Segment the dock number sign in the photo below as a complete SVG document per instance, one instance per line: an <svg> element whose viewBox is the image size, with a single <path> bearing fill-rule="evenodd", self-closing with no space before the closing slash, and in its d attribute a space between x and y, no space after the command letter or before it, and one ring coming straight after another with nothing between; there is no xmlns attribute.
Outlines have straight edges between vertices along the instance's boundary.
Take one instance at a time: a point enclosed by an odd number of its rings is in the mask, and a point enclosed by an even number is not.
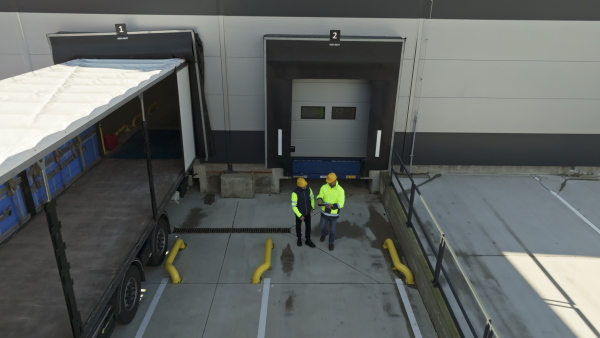
<svg viewBox="0 0 600 338"><path fill-rule="evenodd" d="M126 24L115 24L115 28L117 37L117 40L126 40L128 39L127 35L127 31Z"/></svg>
<svg viewBox="0 0 600 338"><path fill-rule="evenodd" d="M330 30L330 35L329 46L340 46L340 40L341 36L340 34L340 30Z"/></svg>

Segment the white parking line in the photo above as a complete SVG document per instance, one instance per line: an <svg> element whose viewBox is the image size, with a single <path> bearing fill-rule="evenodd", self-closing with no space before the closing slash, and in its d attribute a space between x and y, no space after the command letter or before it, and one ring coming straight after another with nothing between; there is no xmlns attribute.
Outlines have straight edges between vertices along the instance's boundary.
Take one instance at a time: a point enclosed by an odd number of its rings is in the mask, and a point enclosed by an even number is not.
<svg viewBox="0 0 600 338"><path fill-rule="evenodd" d="M597 227L590 221L577 210L573 207L565 200L556 193L554 191L550 190L551 193L555 196L562 202L570 209L593 229L599 234L600 234L600 229Z"/></svg>
<svg viewBox="0 0 600 338"><path fill-rule="evenodd" d="M164 278L161 282L155 295L138 330L136 334L135 338L142 338L145 331L155 309L161 296L166 285L168 281L168 278Z"/></svg>
<svg viewBox="0 0 600 338"><path fill-rule="evenodd" d="M268 304L269 293L270 285L270 278L264 278L263 291L261 306L261 309L259 319L259 326L257 338L264 338L265 336L266 320Z"/></svg>
<svg viewBox="0 0 600 338"><path fill-rule="evenodd" d="M600 229L597 227L590 221L577 210L572 206L557 193L547 187L544 184L541 180L541 179L536 176L532 177L539 182L545 188L549 191L556 197L572 211L579 217L594 230L599 234L600 234Z"/></svg>
<svg viewBox="0 0 600 338"><path fill-rule="evenodd" d="M415 338L422 338L422 335L414 314L407 294L405 288L404 284L401 279L395 279L403 303Z"/></svg>

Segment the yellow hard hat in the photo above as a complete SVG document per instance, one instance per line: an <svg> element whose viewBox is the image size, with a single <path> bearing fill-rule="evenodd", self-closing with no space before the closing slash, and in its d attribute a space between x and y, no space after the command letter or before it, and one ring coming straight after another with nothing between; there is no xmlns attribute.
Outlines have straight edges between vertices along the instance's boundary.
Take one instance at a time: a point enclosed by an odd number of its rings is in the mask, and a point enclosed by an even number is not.
<svg viewBox="0 0 600 338"><path fill-rule="evenodd" d="M333 173L329 173L326 179L327 184L328 183L331 183L337 180L337 178L336 174L332 172Z"/></svg>
<svg viewBox="0 0 600 338"><path fill-rule="evenodd" d="M297 186L302 187L308 186L307 185L307 181L303 178L301 177L297 179Z"/></svg>

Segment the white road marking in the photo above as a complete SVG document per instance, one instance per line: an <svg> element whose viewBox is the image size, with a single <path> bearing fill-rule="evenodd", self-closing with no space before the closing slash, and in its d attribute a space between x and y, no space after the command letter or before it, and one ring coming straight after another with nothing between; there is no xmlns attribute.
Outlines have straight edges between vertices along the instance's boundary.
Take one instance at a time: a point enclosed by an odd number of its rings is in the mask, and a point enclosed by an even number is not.
<svg viewBox="0 0 600 338"><path fill-rule="evenodd" d="M138 330L136 334L135 338L142 338L144 333L151 318L161 296L168 281L168 278L164 278L161 282L155 295Z"/></svg>
<svg viewBox="0 0 600 338"><path fill-rule="evenodd" d="M422 338L422 335L414 314L407 294L405 288L404 283L399 278L395 279L405 309L415 338Z"/></svg>
<svg viewBox="0 0 600 338"><path fill-rule="evenodd" d="M259 326L257 338L264 338L265 336L266 321L268 304L269 293L270 285L270 278L264 278L263 291L261 306L261 309L259 319Z"/></svg>
<svg viewBox="0 0 600 338"><path fill-rule="evenodd" d="M565 200L556 193L554 191L550 190L551 193L555 196L562 202L587 224L594 230L599 234L600 234L600 229L597 227L590 221L577 210L573 207Z"/></svg>

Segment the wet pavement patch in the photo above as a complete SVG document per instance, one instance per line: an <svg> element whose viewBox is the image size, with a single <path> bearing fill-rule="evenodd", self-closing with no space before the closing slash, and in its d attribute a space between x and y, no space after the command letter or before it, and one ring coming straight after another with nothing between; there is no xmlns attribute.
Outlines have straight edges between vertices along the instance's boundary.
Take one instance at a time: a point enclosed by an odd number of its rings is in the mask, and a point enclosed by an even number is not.
<svg viewBox="0 0 600 338"><path fill-rule="evenodd" d="M291 316L294 309L294 307L295 295L293 291L291 293L286 300L285 304L285 308L286 316Z"/></svg>
<svg viewBox="0 0 600 338"><path fill-rule="evenodd" d="M280 258L282 265L282 271L289 275L293 270L294 260L294 256L293 252L289 243L288 243L286 247L284 248L280 257Z"/></svg>
<svg viewBox="0 0 600 338"><path fill-rule="evenodd" d="M202 208L192 208L186 217L181 226L181 228L194 228L200 225L200 221L206 216L203 211Z"/></svg>
<svg viewBox="0 0 600 338"><path fill-rule="evenodd" d="M395 235L391 226L391 225L384 216L377 212L373 206L369 206L369 214L368 221L363 225L358 225L346 220L338 222L336 234L337 239L342 238L348 238L360 240L361 239L366 239L370 241L371 247L381 250L384 242L387 238L395 239ZM374 241L367 233L367 229L371 231L375 237Z"/></svg>
<svg viewBox="0 0 600 338"><path fill-rule="evenodd" d="M383 310L387 313L389 317L399 317L400 315L396 313L393 313L392 308L392 307L389 301L385 301L385 303L383 307Z"/></svg>
<svg viewBox="0 0 600 338"><path fill-rule="evenodd" d="M205 205L212 205L215 201L215 194L209 193L204 196L203 201Z"/></svg>

